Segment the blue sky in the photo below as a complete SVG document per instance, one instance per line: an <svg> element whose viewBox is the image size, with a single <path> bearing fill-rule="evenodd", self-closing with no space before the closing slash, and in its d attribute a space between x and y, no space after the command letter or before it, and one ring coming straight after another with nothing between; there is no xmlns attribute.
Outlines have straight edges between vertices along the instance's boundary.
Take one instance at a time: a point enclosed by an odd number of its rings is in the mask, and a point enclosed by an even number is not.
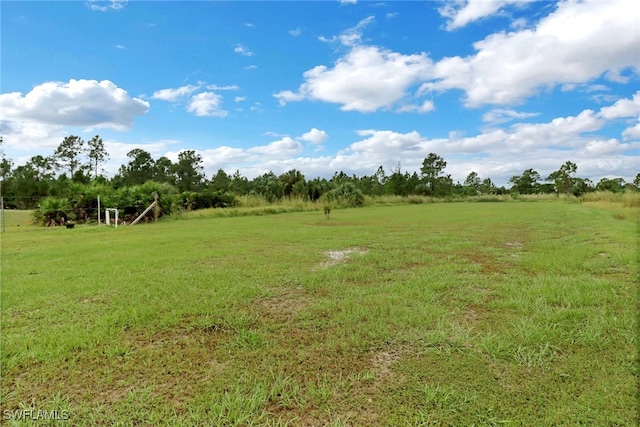
<svg viewBox="0 0 640 427"><path fill-rule="evenodd" d="M448 161L446 172L461 183L472 170L500 185L531 167L545 177L569 159L578 165L578 176L594 179L621 177L630 182L640 170L640 3L634 0L536 1L519 0L407 1L260 1L107 1L3 1L0 5L2 29L0 119L5 155L21 165L34 155L50 155L66 135L80 135L86 140L99 133L111 157L103 170L112 176L134 147L175 160L181 150L193 149L203 156L207 178L220 169L252 178L270 170L278 174L296 168L308 178L329 177L338 171L371 176L380 165L389 173L399 165L402 171L415 172L431 151Z"/></svg>

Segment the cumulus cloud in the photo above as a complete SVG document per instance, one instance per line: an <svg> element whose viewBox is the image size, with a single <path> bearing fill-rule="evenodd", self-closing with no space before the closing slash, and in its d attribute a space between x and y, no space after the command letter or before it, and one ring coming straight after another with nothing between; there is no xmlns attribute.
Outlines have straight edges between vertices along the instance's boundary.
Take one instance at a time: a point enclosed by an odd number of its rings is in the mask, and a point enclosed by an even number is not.
<svg viewBox="0 0 640 427"><path fill-rule="evenodd" d="M287 136L279 140L273 142L267 145L252 147L247 150L248 153L264 155L271 159L281 159L297 155L303 151L302 143Z"/></svg>
<svg viewBox="0 0 640 427"><path fill-rule="evenodd" d="M193 96L190 100L186 111L191 112L200 117L227 117L228 112L222 109L221 106L222 96L213 92L203 92Z"/></svg>
<svg viewBox="0 0 640 427"><path fill-rule="evenodd" d="M622 73L626 70L638 73L640 69L640 58L636 48L640 43L640 29L637 18L640 12L640 4L632 0L587 0L582 2L566 1L559 3L556 10L544 18L532 29L506 33L495 33L473 45L477 53L463 58L458 56L445 58L434 65L434 81L422 85L422 92L460 89L466 92L465 104L474 107L484 104L511 105L518 103L542 89L564 84L576 84L585 83L604 74L610 79L623 79Z"/></svg>
<svg viewBox="0 0 640 427"><path fill-rule="evenodd" d="M309 132L304 133L299 139L309 142L313 144L318 145L323 143L327 140L329 136L324 130L320 130L316 128L312 128Z"/></svg>
<svg viewBox="0 0 640 427"><path fill-rule="evenodd" d="M640 139L640 123L626 129L622 132L623 139L626 140Z"/></svg>
<svg viewBox="0 0 640 427"><path fill-rule="evenodd" d="M459 1L449 2L444 6L438 10L441 15L448 18L447 29L450 30L460 28L470 23L493 14L507 6L513 4L522 5L536 0L463 0Z"/></svg>
<svg viewBox="0 0 640 427"><path fill-rule="evenodd" d="M299 28L295 28L297 29L290 30L287 32L291 35L295 37L296 37L302 34L302 30Z"/></svg>
<svg viewBox="0 0 640 427"><path fill-rule="evenodd" d="M57 82L48 82L38 85L25 95L15 92L0 95L0 119L4 121L30 122L58 126L76 126L88 129L101 128L110 128L118 130L128 130L133 124L134 117L146 114L149 109L149 103L140 99L130 97L127 92L108 80L99 81L93 80L72 80L67 83Z"/></svg>
<svg viewBox="0 0 640 427"><path fill-rule="evenodd" d="M405 55L371 46L356 46L344 57L338 60L334 67L317 66L304 73L305 81L296 92L285 90L274 95L283 106L288 102L310 99L340 104L343 111L372 112L382 108L390 108L407 94L407 90L418 81L428 77L431 62L425 54Z"/></svg>
<svg viewBox="0 0 640 427"><path fill-rule="evenodd" d="M197 85L187 85L176 88L172 88L162 89L154 92L152 98L166 101L175 102L179 101L204 88L209 90L198 93L190 97L187 106L187 111L193 113L197 116L202 117L226 117L228 112L221 108L222 96L212 91L231 91L240 89L235 85L228 85L222 86L201 82ZM245 97L235 97L236 102L244 101Z"/></svg>
<svg viewBox="0 0 640 427"><path fill-rule="evenodd" d="M640 90L633 95L631 99L626 98L616 101L613 105L601 108L600 115L604 118L610 120L621 118L636 117L640 114Z"/></svg>

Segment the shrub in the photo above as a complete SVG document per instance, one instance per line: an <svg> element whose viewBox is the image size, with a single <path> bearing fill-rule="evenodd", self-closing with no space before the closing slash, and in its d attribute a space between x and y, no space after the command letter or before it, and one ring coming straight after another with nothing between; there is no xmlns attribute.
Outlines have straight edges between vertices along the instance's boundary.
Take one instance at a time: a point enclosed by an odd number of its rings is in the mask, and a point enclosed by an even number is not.
<svg viewBox="0 0 640 427"><path fill-rule="evenodd" d="M356 207L364 205L364 197L361 191L350 182L346 182L331 190L323 194L324 195L320 198L325 200L325 204L334 205L338 207Z"/></svg>
<svg viewBox="0 0 640 427"><path fill-rule="evenodd" d="M60 198L50 198L48 197L41 200L38 207L33 213L34 222L44 225L49 226L61 225L74 218L70 204L68 200Z"/></svg>

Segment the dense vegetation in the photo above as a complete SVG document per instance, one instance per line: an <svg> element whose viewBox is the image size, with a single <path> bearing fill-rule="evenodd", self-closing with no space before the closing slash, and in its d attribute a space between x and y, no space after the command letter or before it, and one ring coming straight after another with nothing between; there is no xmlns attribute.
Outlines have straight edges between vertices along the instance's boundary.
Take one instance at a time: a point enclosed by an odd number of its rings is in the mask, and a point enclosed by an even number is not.
<svg viewBox="0 0 640 427"><path fill-rule="evenodd" d="M419 171L414 173L402 172L400 164L388 174L381 165L372 175L359 176L336 172L330 179L322 178L307 179L300 171L293 169L279 175L269 172L250 180L237 171L230 175L220 169L211 179L205 176L202 157L193 150L180 152L177 163L165 157L153 159L151 154L141 149L135 149L128 152L129 161L120 167L116 175L109 179L100 175L100 167L109 157L98 134L86 142L80 137L74 135L65 138L53 154L47 157L33 156L26 164L15 167L10 159L3 157L0 163L1 193L7 208L28 209L39 209L35 217L44 224L61 220L90 221L97 219L99 195L103 207L116 207L123 210L125 221L139 214L152 202L151 193L159 193L162 214L170 214L176 211L235 206L238 197L250 195L261 197L267 204L286 199L296 199L340 206L361 206L365 196L378 197L383 195L445 197L458 197L511 194L572 194L577 196L593 191L623 192L640 190L640 172L632 183L627 183L621 178L613 179L603 178L597 183L577 176L577 165L569 160L544 179L536 170L528 169L509 180L511 188L497 187L490 178L482 178L472 171L462 183L453 181L450 175L445 173L447 162L437 154L431 153L425 158Z"/></svg>

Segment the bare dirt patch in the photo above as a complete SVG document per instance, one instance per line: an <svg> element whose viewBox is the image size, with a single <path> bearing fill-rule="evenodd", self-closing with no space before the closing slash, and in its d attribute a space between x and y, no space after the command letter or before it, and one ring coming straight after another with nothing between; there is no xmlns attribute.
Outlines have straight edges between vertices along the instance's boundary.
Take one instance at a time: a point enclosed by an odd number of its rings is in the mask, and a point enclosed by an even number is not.
<svg viewBox="0 0 640 427"><path fill-rule="evenodd" d="M311 299L302 287L298 287L288 289L273 297L264 300L260 303L270 317L282 320L288 320L294 317L299 311L310 303Z"/></svg>
<svg viewBox="0 0 640 427"><path fill-rule="evenodd" d="M345 261L353 254L363 255L368 251L357 248L349 248L342 250L328 251L324 254L330 259L317 265L315 269L325 269L338 264Z"/></svg>
<svg viewBox="0 0 640 427"><path fill-rule="evenodd" d="M516 241L510 241L512 242L507 242L503 245L509 249L520 250L524 247L523 243Z"/></svg>

